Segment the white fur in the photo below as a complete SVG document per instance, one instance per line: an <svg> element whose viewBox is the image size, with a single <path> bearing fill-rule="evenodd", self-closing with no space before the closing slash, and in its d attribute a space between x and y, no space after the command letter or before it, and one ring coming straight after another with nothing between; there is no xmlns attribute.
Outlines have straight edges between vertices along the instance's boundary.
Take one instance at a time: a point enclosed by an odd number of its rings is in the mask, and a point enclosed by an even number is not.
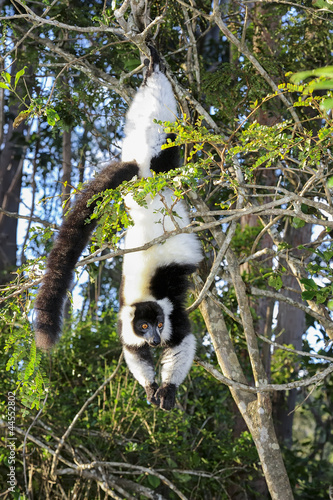
<svg viewBox="0 0 333 500"><path fill-rule="evenodd" d="M125 360L129 369L140 384L144 387L148 385L153 383L155 378L155 372L153 367L149 363L144 361L139 357L135 354L128 350L127 350L125 346L123 350L124 354Z"/></svg>
<svg viewBox="0 0 333 500"><path fill-rule="evenodd" d="M126 121L124 130L125 136L122 147L122 161L131 161L136 160L140 167L140 173L142 177L147 177L151 176L150 165L151 158L158 155L165 140L165 134L162 126L154 123L154 119L174 122L177 115L177 107L171 85L166 76L159 71L155 71L147 80L147 83L139 88L129 109L126 116Z"/></svg>
<svg viewBox="0 0 333 500"><path fill-rule="evenodd" d="M182 264L192 264L197 265L202 259L202 252L201 245L196 235L183 233L171 237L161 244L155 245L143 251L125 254L123 263L124 293L126 304L131 304L138 301L149 300L149 285L150 279L159 267L173 263ZM139 206L130 195L126 196L125 203L135 224L127 232L125 240L125 249L134 248L145 244L162 235L167 231L172 231L177 229L173 220L165 211L165 202L167 207L178 215L173 217L180 228L187 226L190 222L184 203L180 199L174 204L175 200L171 190L167 189L163 191L163 202L159 194L153 199L146 197L147 208Z"/></svg>
<svg viewBox="0 0 333 500"><path fill-rule="evenodd" d="M164 315L164 324L163 329L161 335L161 346L165 345L166 342L170 339L172 332L170 318L173 308L173 306L171 302L168 298L163 298L165 299L158 300L157 303L159 304L163 311Z"/></svg>
<svg viewBox="0 0 333 500"><path fill-rule="evenodd" d="M162 359L162 380L163 384L174 384L178 387L184 380L193 362L196 346L196 341L193 334L188 334L177 347L167 348L164 353Z"/></svg>
<svg viewBox="0 0 333 500"><path fill-rule="evenodd" d="M165 134L162 127L154 122L154 119L173 122L176 118L177 106L170 82L156 67L154 73L147 79L147 83L138 90L126 116L125 135L122 151L122 161L129 161L136 160L139 165L141 177L151 177L150 164L151 159L159 154L162 145L165 141ZM197 265L202 259L202 250L197 236L193 234L179 234L166 240L163 244L155 245L144 251L126 254L123 263L124 288L123 293L125 304L129 305L139 301L153 300L150 295L149 286L150 280L157 268L172 263ZM180 200L176 200L171 189L164 189L162 195L146 198L147 208L138 205L130 194L125 197L125 202L135 226L129 228L125 240L125 249L142 246L169 231L175 230L176 226L171 217L167 215L165 205L177 214L174 218L180 228L187 226L190 222L184 203Z"/></svg>
<svg viewBox="0 0 333 500"><path fill-rule="evenodd" d="M139 347L145 345L145 339L135 334L133 328L132 323L134 316L135 309L134 306L128 306L122 306L120 313L120 317L122 324L122 335L124 342L125 340L126 345Z"/></svg>

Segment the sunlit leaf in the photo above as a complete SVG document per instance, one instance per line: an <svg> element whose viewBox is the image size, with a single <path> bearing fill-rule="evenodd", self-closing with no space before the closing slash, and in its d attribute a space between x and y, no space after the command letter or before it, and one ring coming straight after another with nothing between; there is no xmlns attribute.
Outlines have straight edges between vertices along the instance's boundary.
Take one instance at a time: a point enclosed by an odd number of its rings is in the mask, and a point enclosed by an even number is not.
<svg viewBox="0 0 333 500"><path fill-rule="evenodd" d="M19 80L25 73L26 66L18 72L15 77L15 83L14 87L15 89Z"/></svg>

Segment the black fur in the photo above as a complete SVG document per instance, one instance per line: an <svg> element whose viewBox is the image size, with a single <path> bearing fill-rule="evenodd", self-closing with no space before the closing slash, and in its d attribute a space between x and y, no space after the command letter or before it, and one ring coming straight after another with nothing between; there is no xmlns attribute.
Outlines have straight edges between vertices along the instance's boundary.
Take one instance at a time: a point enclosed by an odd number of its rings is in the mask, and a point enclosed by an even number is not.
<svg viewBox="0 0 333 500"><path fill-rule="evenodd" d="M173 263L168 265L159 267L156 271L151 280L150 287L151 294L158 300L168 297L174 305L178 303L183 305L186 295L190 285L188 278L196 269L196 266L191 264L187 265Z"/></svg>
<svg viewBox="0 0 333 500"><path fill-rule="evenodd" d="M163 321L164 315L162 308L155 302L151 301L143 302L132 304L136 307L133 322L133 324L141 320L144 320L152 323L156 322L157 317L162 319Z"/></svg>
<svg viewBox="0 0 333 500"><path fill-rule="evenodd" d="M151 159L150 168L156 173L161 173L170 171L175 169L179 167L180 163L180 156L179 147L174 146L169 148L161 150L159 155ZM175 134L167 134L166 139L171 139L172 143L176 138Z"/></svg>
<svg viewBox="0 0 333 500"><path fill-rule="evenodd" d="M132 304L135 308L134 319L133 317L132 326L134 331L136 335L140 336L145 338L149 345L153 347L159 345L161 341L160 334L163 328L159 328L158 325L160 322L164 326L164 316L163 309L156 302L150 301L143 302ZM147 327L144 331L141 326L143 323L147 325Z"/></svg>
<svg viewBox="0 0 333 500"><path fill-rule="evenodd" d="M154 399L159 403L156 404L159 404L160 408L166 411L170 411L174 407L175 403L176 390L177 388L175 384L167 384L163 385L156 391L154 395Z"/></svg>
<svg viewBox="0 0 333 500"><path fill-rule="evenodd" d="M115 189L124 181L130 181L139 171L138 165L134 162L128 163L112 162L94 179L90 182L80 194L73 207L61 227L53 248L49 255L47 263L47 270L35 302L36 317L35 322L36 345L43 349L48 349L56 342L61 331L62 313L67 291L71 283L75 265L88 242L89 237L95 226L95 221L89 224L85 221L92 215L96 202L87 207L87 202L95 195L108 189Z"/></svg>
<svg viewBox="0 0 333 500"><path fill-rule="evenodd" d="M153 45L152 44L148 44L149 49L151 54L150 59L146 59L145 58L144 63L147 68L147 69L143 84L145 85L148 79L154 72L156 65L162 73L165 73L165 67L161 60L159 55L157 51Z"/></svg>
<svg viewBox="0 0 333 500"><path fill-rule="evenodd" d="M157 406L160 406L160 399L156 396L159 389L159 387L157 383L155 382L151 384L150 384L147 386L145 388L146 393L148 402L152 403Z"/></svg>
<svg viewBox="0 0 333 500"><path fill-rule="evenodd" d="M196 270L196 266L192 265L169 264L171 265L161 267L157 270L151 281L150 289L153 296L158 300L167 297L173 303L173 309L170 316L172 335L168 342L168 346L173 347L179 344L183 339L191 330L190 322L185 309L185 302L186 294L190 286L188 277Z"/></svg>

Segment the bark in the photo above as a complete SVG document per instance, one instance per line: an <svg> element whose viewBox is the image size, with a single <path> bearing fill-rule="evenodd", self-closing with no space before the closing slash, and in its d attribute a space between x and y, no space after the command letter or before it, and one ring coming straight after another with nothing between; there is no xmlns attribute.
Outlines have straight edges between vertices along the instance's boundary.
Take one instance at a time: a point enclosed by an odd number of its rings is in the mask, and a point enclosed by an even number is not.
<svg viewBox="0 0 333 500"><path fill-rule="evenodd" d="M293 500L293 496L273 424L270 397L266 394L253 395L243 391L231 388L231 394L246 423L255 443L262 466L268 489L273 500ZM206 298L201 305L200 309L211 337L217 356L219 364L224 375L240 382L247 383L230 338L219 306L212 299Z"/></svg>
<svg viewBox="0 0 333 500"><path fill-rule="evenodd" d="M265 54L269 57L276 57L280 49L274 36L278 29L280 20L272 15L267 16L266 7L258 4L253 7L252 14L255 27L254 29L253 46L255 54ZM302 336L305 332L305 313L284 303L279 303L277 332L285 331L277 342L291 344L300 351L302 347ZM296 398L296 390L292 390L287 394L283 392L275 393L273 397L273 411L276 430L280 442L292 446L292 427ZM274 301L265 297L256 304L252 304L259 318L257 326L257 333L271 340L272 332L272 324ZM281 120L278 110L268 113L261 108L256 119L261 125L272 126ZM285 240L293 247L310 240L307 235L305 241L296 241L301 230L289 231ZM267 375L270 374L271 351L269 344L264 343L262 353ZM275 185L274 170L269 170L260 175L261 184ZM295 289L300 289L292 273L283 278L284 284ZM266 232L260 243L260 248L272 247L272 240ZM286 291L286 295L299 301L301 296ZM257 225L256 218L252 216L250 225ZM266 264L272 266L272 260ZM304 229L311 226L306 225Z"/></svg>
<svg viewBox="0 0 333 500"><path fill-rule="evenodd" d="M4 89L0 87L0 145L2 144L3 140L3 136L5 120L4 105L5 107L5 98ZM0 73L2 72L4 68L3 59L0 59Z"/></svg>
<svg viewBox="0 0 333 500"><path fill-rule="evenodd" d="M8 125L8 129L4 137L4 146L0 153L0 205L3 210L17 213L19 208L20 200L23 162L27 146L24 133L27 129L27 125L23 122L17 129L13 129L13 119L11 119ZM16 239L17 227L17 219L6 216L0 212L0 283L8 282L9 276L9 272L16 267L16 263L17 243ZM10 116L14 118L18 115L18 105L15 104L10 107Z"/></svg>
<svg viewBox="0 0 333 500"><path fill-rule="evenodd" d="M254 440L262 466L268 489L273 500L290 500L294 499L273 424L271 402L268 394L259 393L255 395L235 388L230 388L232 396ZM201 304L200 309L211 337L223 375L239 382L248 383L238 359L232 342L229 336L220 307L216 302L207 297ZM265 372L260 359L259 351L254 332L249 302L245 292L245 285L241 277L240 270L236 257L230 249L226 253L226 258L236 293L253 372L253 377L257 385L265 382ZM194 193L190 193L191 200L196 208L202 213L207 212L209 208ZM211 232L220 248L223 243L225 237L219 229L213 228ZM204 217L204 222L210 222L213 217Z"/></svg>
<svg viewBox="0 0 333 500"><path fill-rule="evenodd" d="M279 312L277 326L278 337L276 339L277 343L291 345L298 350L302 350L302 337L306 330L306 321L304 311L294 307L285 302L279 302ZM274 395L274 411L276 430L279 440L289 447L292 445L292 429L295 405L296 403L296 389L286 392L279 392ZM302 228L296 229L289 226L286 232L285 241L293 247L296 247L310 241L311 235L311 225L306 225ZM284 286L300 291L298 293L288 290L282 290L283 295L292 299L299 303L302 302L300 293L301 291L298 282L292 273L283 276ZM300 257L300 252L293 249L293 255ZM281 263L288 269L286 261ZM297 373L299 367L295 366L294 368Z"/></svg>
<svg viewBox="0 0 333 500"><path fill-rule="evenodd" d="M272 337L272 320L273 316L274 300L270 298L263 297L257 301L251 300L251 306L256 313L257 319L255 325L257 333L269 339ZM269 344L263 343L261 351L261 356L267 378L270 380L271 357L271 353ZM245 226L254 227L258 226L258 217L254 215L250 215L246 216L243 216L240 220L241 229L245 230ZM272 248L273 244L272 240L266 232L256 248L257 251L267 248ZM267 259L266 254L262 258L258 258L256 265L260 265L261 261L265 260L264 267L272 267L272 259ZM251 273L251 267L250 263L246 263L241 266L241 272Z"/></svg>

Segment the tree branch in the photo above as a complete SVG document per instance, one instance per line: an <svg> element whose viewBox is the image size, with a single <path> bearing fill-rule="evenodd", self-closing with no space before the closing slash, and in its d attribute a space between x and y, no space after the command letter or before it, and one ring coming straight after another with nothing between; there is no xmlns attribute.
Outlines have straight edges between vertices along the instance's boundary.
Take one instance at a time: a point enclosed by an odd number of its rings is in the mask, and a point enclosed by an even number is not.
<svg viewBox="0 0 333 500"><path fill-rule="evenodd" d="M333 329L333 322L329 318L325 318L319 311L305 305L305 303L298 302L289 297L284 295L281 293L261 289L251 286L250 291L253 295L257 296L273 298L273 299L278 301L282 301L292 306L301 310L315 318L318 322L322 324L325 329Z"/></svg>
<svg viewBox="0 0 333 500"><path fill-rule="evenodd" d="M88 470L94 468L98 466L109 467L120 467L126 469L137 470L146 474L153 475L157 477L173 491L183 500L187 500L187 497L184 496L172 482L163 475L153 469L144 467L138 465L126 464L128 463L94 461L88 464L82 464L78 465L78 471L83 470L81 471Z"/></svg>
<svg viewBox="0 0 333 500"><path fill-rule="evenodd" d="M1 17L0 20L14 19L18 19L23 18L29 20L33 22L37 22L42 25L45 24L70 31L74 31L82 33L111 33L119 36L123 35L123 30L118 28L114 28L106 26L98 27L99 26L82 27L70 25L60 22L50 18L46 19L43 17L39 16L33 11L24 3L20 0L16 0L14 1L26 10L26 14L22 14L10 16Z"/></svg>
<svg viewBox="0 0 333 500"><path fill-rule="evenodd" d="M333 372L333 362L328 367L311 377L296 381L283 384L269 384L265 383L254 387L229 379L223 375L211 365L207 362L199 360L195 357L195 362L201 366L220 382L230 387L250 393L254 394L257 393L263 393L275 391L283 391L290 390L301 387L304 387L321 382L329 375ZM297 351L291 350L293 352Z"/></svg>

